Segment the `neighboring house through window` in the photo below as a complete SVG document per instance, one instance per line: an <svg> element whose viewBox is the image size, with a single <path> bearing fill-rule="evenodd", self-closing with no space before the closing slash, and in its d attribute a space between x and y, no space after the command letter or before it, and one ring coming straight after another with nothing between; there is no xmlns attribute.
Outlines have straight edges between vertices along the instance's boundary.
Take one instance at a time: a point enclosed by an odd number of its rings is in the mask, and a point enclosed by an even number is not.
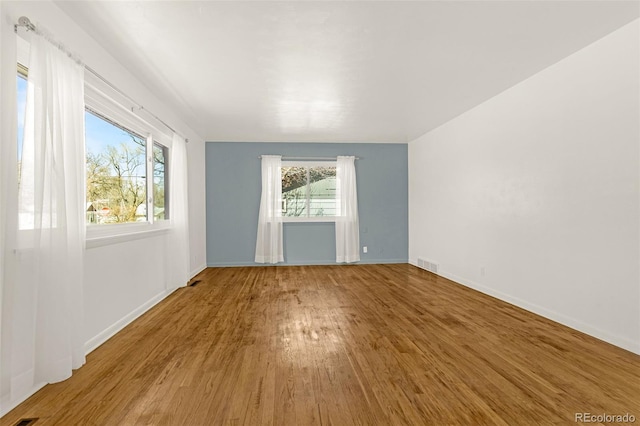
<svg viewBox="0 0 640 426"><path fill-rule="evenodd" d="M303 161L296 162L290 161L282 161L282 215L285 221L327 221L336 216L336 161L313 162Z"/></svg>

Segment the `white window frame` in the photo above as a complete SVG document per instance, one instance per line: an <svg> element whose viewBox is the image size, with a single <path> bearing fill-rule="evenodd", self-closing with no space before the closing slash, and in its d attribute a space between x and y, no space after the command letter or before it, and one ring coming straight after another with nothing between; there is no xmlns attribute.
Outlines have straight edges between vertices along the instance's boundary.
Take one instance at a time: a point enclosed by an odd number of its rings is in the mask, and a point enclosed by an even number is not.
<svg viewBox="0 0 640 426"><path fill-rule="evenodd" d="M302 217L298 216L285 216L283 213L282 218L284 223L306 223L313 222L320 223L327 222L332 223L336 221L336 216L306 216ZM282 167L303 167L307 168L316 167L337 167L337 161L300 161L284 160L281 164ZM310 211L308 206L310 200L307 186L307 192L306 197L307 207L306 212ZM307 170L307 180L308 178L308 172Z"/></svg>

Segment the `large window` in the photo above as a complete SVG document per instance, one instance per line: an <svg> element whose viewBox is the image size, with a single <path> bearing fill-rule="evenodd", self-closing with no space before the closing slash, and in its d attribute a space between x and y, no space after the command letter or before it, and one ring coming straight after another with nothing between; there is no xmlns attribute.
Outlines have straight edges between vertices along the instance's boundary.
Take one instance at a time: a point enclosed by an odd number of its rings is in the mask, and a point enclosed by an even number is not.
<svg viewBox="0 0 640 426"><path fill-rule="evenodd" d="M105 224L139 222L150 222L168 219L167 163L168 159L168 148L157 142L150 136L145 137L91 110L87 110L85 114L87 187L86 196L86 215L88 224Z"/></svg>
<svg viewBox="0 0 640 426"><path fill-rule="evenodd" d="M146 138L114 123L90 111L85 111L86 170L86 212L88 224L123 223L141 221L147 221L146 208L147 189L146 180Z"/></svg>
<svg viewBox="0 0 640 426"><path fill-rule="evenodd" d="M104 100L89 96L85 113L86 171L86 222L88 226L108 224L141 223L151 223L169 218L168 167L169 147L153 139L159 132L138 121L130 114L123 114L122 109ZM28 83L27 79L28 69L19 63L17 79L17 111L18 181L20 176L27 90ZM99 112L104 109L108 114ZM135 126L137 131L130 129Z"/></svg>
<svg viewBox="0 0 640 426"><path fill-rule="evenodd" d="M335 217L336 213L336 162L288 162L284 161L282 165L282 212L286 220L321 220L328 217Z"/></svg>

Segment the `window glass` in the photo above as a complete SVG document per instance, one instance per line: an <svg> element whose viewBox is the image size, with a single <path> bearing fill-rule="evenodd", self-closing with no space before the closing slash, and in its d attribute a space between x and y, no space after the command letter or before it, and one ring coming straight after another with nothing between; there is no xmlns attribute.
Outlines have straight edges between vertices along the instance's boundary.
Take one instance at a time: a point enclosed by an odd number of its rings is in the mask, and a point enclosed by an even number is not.
<svg viewBox="0 0 640 426"><path fill-rule="evenodd" d="M307 208L307 167L283 167L281 172L282 178L283 216L290 217L295 217L306 216Z"/></svg>
<svg viewBox="0 0 640 426"><path fill-rule="evenodd" d="M336 216L336 165L309 165L297 164L283 166L281 174L282 178L283 216L302 218Z"/></svg>
<svg viewBox="0 0 640 426"><path fill-rule="evenodd" d="M168 148L157 143L153 143L153 186L154 220L160 220L169 219L169 213L167 200L168 196L168 181L166 178L168 155Z"/></svg>
<svg viewBox="0 0 640 426"><path fill-rule="evenodd" d="M22 153L22 149L24 130L24 125L26 108L27 90L27 79L23 75L19 74L17 76L17 135L18 177L20 177L20 169Z"/></svg>
<svg viewBox="0 0 640 426"><path fill-rule="evenodd" d="M103 224L147 221L146 202L146 139L90 111L85 112L86 166L87 179L86 210L87 224Z"/></svg>
<svg viewBox="0 0 640 426"><path fill-rule="evenodd" d="M324 216L336 216L336 166L332 167L309 167L309 216L315 217Z"/></svg>

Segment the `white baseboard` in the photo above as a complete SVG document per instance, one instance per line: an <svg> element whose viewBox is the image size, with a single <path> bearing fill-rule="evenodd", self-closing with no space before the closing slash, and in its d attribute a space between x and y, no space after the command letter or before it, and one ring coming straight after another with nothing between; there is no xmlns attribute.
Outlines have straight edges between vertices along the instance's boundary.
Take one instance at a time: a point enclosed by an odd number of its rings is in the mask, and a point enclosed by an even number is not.
<svg viewBox="0 0 640 426"><path fill-rule="evenodd" d="M85 353L89 354L132 322L150 309L164 299L176 289L161 292L100 333L85 343ZM0 400L0 418L6 414L46 385L46 383L42 383L34 386L30 386L26 389L19 391L20 395L13 398L9 395L4 395ZM203 271L207 266L203 265L191 271L191 278ZM12 389L19 389L25 387L17 384Z"/></svg>
<svg viewBox="0 0 640 426"><path fill-rule="evenodd" d="M90 353L140 316L146 312L173 292L173 290L161 292L100 333L85 343L85 354ZM17 389L16 391L19 395L12 398L11 395L4 395L0 401L0 417L2 417L18 405L26 400L47 384L45 383L38 384L34 386L28 385L28 390L25 386L26 382L33 383L33 375L31 374L30 379L21 380L23 376L29 375L30 372L27 372L13 380L24 381L25 383L12 383L12 389Z"/></svg>
<svg viewBox="0 0 640 426"><path fill-rule="evenodd" d="M208 265L204 264L200 266L199 266L192 270L190 274L190 278L193 278L207 268L207 266Z"/></svg>
<svg viewBox="0 0 640 426"><path fill-rule="evenodd" d="M338 263L334 261L316 261L294 262L283 262L275 264L264 264L252 262L212 262L207 264L207 267L243 267L247 266L251 267L274 266L319 266L328 265L326 266L345 265L372 264L390 264L407 263L407 259L361 259L360 261L348 264L344 263Z"/></svg>
<svg viewBox="0 0 640 426"><path fill-rule="evenodd" d="M438 275L460 284L496 298L541 316L611 344L640 355L640 343L624 337L614 335L608 332L584 323L580 321L549 309L509 295L477 283L473 281L441 270ZM416 265L410 260L410 264Z"/></svg>
<svg viewBox="0 0 640 426"><path fill-rule="evenodd" d="M86 355L90 353L128 325L151 308L164 299L176 289L161 292L142 305L135 309L127 315L85 343L85 349Z"/></svg>
<svg viewBox="0 0 640 426"><path fill-rule="evenodd" d="M0 419L4 416L42 388L47 384L43 382L33 386L29 386L29 389L26 390L19 395L12 399L10 394L4 395L0 401Z"/></svg>
<svg viewBox="0 0 640 426"><path fill-rule="evenodd" d="M180 287L161 292L142 305L137 308L121 319L85 343L85 352L88 354L112 337L136 319L154 306ZM191 271L190 279L194 277L208 267L205 264Z"/></svg>

